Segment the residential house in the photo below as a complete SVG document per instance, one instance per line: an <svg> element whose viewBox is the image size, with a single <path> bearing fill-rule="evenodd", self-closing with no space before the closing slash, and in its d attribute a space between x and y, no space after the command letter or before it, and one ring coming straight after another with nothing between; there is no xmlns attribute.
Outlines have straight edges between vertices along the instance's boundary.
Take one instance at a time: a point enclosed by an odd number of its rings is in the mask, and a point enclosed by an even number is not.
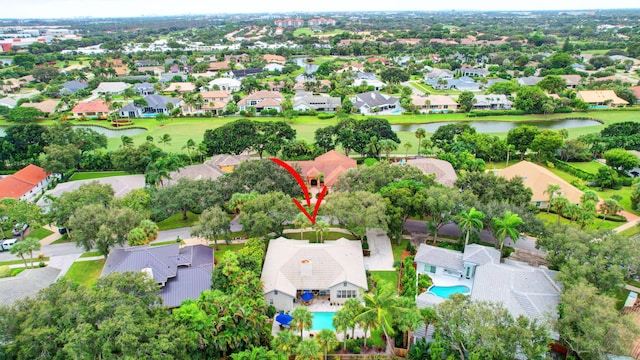
<svg viewBox="0 0 640 360"><path fill-rule="evenodd" d="M480 85L471 78L466 76L458 78L447 78L443 77L436 79L432 79L426 80L426 83L433 87L434 89L439 90L449 90L456 89L462 91L480 91Z"/></svg>
<svg viewBox="0 0 640 360"><path fill-rule="evenodd" d="M163 90L163 92L176 92L181 93L192 92L196 90L196 86L192 83L188 82L172 82L168 87Z"/></svg>
<svg viewBox="0 0 640 360"><path fill-rule="evenodd" d="M266 109L275 109L279 112L282 112L281 104L283 100L282 94L274 91L261 90L249 95L242 99L237 103L239 110L246 111L248 107L253 107L256 109L256 113Z"/></svg>
<svg viewBox="0 0 640 360"><path fill-rule="evenodd" d="M425 81L443 79L454 79L454 73L450 70L446 69L432 68L425 76Z"/></svg>
<svg viewBox="0 0 640 360"><path fill-rule="evenodd" d="M636 98L636 104L640 104L640 86L632 86L634 87L630 87L631 92L632 91Z"/></svg>
<svg viewBox="0 0 640 360"><path fill-rule="evenodd" d="M406 163L419 169L425 174L428 175L433 174L435 177L435 181L440 184L449 187L454 187L454 184L457 179L456 173L451 163L443 160L432 158L417 158L407 160Z"/></svg>
<svg viewBox="0 0 640 360"><path fill-rule="evenodd" d="M67 192L78 190L82 186L93 182L97 182L103 185L109 185L114 191L114 196L117 198L121 198L128 194L133 190L142 189L146 186L145 175L141 174L137 174L135 175L131 175L113 176L104 178L81 180L77 180L58 183L54 189L47 190L42 197L38 200L37 205L46 209L51 205L51 198L56 198Z"/></svg>
<svg viewBox="0 0 640 360"><path fill-rule="evenodd" d="M261 56L266 62L268 64L279 64L284 66L286 63L286 59L284 56L269 54L265 54Z"/></svg>
<svg viewBox="0 0 640 360"><path fill-rule="evenodd" d="M488 95L474 95L475 102L473 105L473 110L508 110L512 108L513 102L507 99L506 95L502 94L490 94Z"/></svg>
<svg viewBox="0 0 640 360"><path fill-rule="evenodd" d="M619 98L613 90L589 90L587 91L578 91L577 98L581 99L587 103L592 107L623 107L629 103L626 100Z"/></svg>
<svg viewBox="0 0 640 360"><path fill-rule="evenodd" d="M293 88L294 92L306 92L310 91L326 93L331 90L331 81L326 79L320 80L315 80L308 79L310 80L296 82Z"/></svg>
<svg viewBox="0 0 640 360"><path fill-rule="evenodd" d="M108 106L104 103L102 99L97 99L87 102L81 102L76 105L71 111L74 118L79 118L83 116L92 119L105 119L109 114L109 110Z"/></svg>
<svg viewBox="0 0 640 360"><path fill-rule="evenodd" d="M416 108L425 110L426 112L433 113L442 113L453 112L457 111L458 107L458 103L451 97L446 95L428 95L428 96L412 94L412 103Z"/></svg>
<svg viewBox="0 0 640 360"><path fill-rule="evenodd" d="M60 101L52 99L48 99L50 100L45 100L41 102L33 103L31 102L27 103L23 103L22 102L21 107L32 107L37 109L41 111L45 114L45 117L47 117L51 114L55 112Z"/></svg>
<svg viewBox="0 0 640 360"><path fill-rule="evenodd" d="M373 86L374 90L380 90L387 85L378 78L374 73L368 72L358 72L354 81L353 86L359 86L365 84L369 86Z"/></svg>
<svg viewBox="0 0 640 360"><path fill-rule="evenodd" d="M101 82L98 86L93 92L95 94L104 94L119 95L123 93L125 89L131 87L131 85L123 82Z"/></svg>
<svg viewBox="0 0 640 360"><path fill-rule="evenodd" d="M486 77L489 75L489 71L487 69L479 68L474 68L464 65L456 71L460 76L477 77Z"/></svg>
<svg viewBox="0 0 640 360"><path fill-rule="evenodd" d="M233 172L238 165L252 159L247 155L237 155L221 154L215 156L201 164L185 166L176 171L170 172L170 178L165 185L167 186L171 186L177 183L180 178L186 178L194 180L209 179L214 180L227 173Z"/></svg>
<svg viewBox="0 0 640 360"><path fill-rule="evenodd" d="M155 60L138 60L134 62L134 65L137 67L146 67L159 65L159 63Z"/></svg>
<svg viewBox="0 0 640 360"><path fill-rule="evenodd" d="M2 106L10 108L14 108L17 104L17 99L13 97L3 97L5 98L0 98L0 106Z"/></svg>
<svg viewBox="0 0 640 360"><path fill-rule="evenodd" d="M43 192L55 176L47 172L42 168L32 164L30 164L13 174L0 179L0 200L6 198L10 198L29 201L32 201Z"/></svg>
<svg viewBox="0 0 640 360"><path fill-rule="evenodd" d="M214 62L210 62L209 64L208 71L213 72L217 72L230 69L229 62L230 61L224 60L226 61Z"/></svg>
<svg viewBox="0 0 640 360"><path fill-rule="evenodd" d="M274 21L274 24L279 27L285 28L286 27L293 27L297 28L305 26L304 25L304 20L300 19L287 18L285 19L279 19Z"/></svg>
<svg viewBox="0 0 640 360"><path fill-rule="evenodd" d="M334 19L328 18L329 19L323 18L315 18L307 20L308 26L320 26L329 25L334 26L336 25L336 21Z"/></svg>
<svg viewBox="0 0 640 360"><path fill-rule="evenodd" d="M263 70L259 68L248 68L246 69L232 70L233 77L237 79L241 79L248 76L257 74L262 72Z"/></svg>
<svg viewBox="0 0 640 360"><path fill-rule="evenodd" d="M169 308L178 307L183 301L191 299L197 300L202 292L211 289L211 279L214 261L213 249L205 245L182 246L175 244L162 246L145 246L118 248L112 249L107 258L100 277L107 276L112 273L135 272L141 272L153 279L160 286L159 295L162 299L162 305Z"/></svg>
<svg viewBox="0 0 640 360"><path fill-rule="evenodd" d="M558 75L562 78L565 79L567 88L574 89L579 85L582 83L582 78L580 75L572 74L570 75Z"/></svg>
<svg viewBox="0 0 640 360"><path fill-rule="evenodd" d="M279 311L291 311L296 305L302 301L300 297L304 292L310 292L317 296L328 297L331 302L341 304L351 298L360 299L363 293L368 290L362 249L360 241L350 241L343 238L318 244L300 240L291 240L281 237L270 241L264 262L261 278L264 287L263 291L268 304L275 307Z"/></svg>
<svg viewBox="0 0 640 360"><path fill-rule="evenodd" d="M232 54L228 54L224 56L224 60L230 62L228 63L233 63L237 64L249 62L251 60L249 55L245 53L236 55Z"/></svg>
<svg viewBox="0 0 640 360"><path fill-rule="evenodd" d="M310 93L306 92L298 92L293 99L294 103L293 106L293 110L300 111L312 110L319 111L324 111L331 112L336 111L337 108L341 106L341 97L331 97L327 95L314 95Z"/></svg>
<svg viewBox="0 0 640 360"><path fill-rule="evenodd" d="M302 178L309 187L322 186L326 186L330 188L337 180L339 176L351 169L357 168L357 164L355 160L334 150L331 150L324 154L317 157L313 160L301 161L287 161L289 165L300 168L300 174Z"/></svg>
<svg viewBox="0 0 640 360"><path fill-rule="evenodd" d="M379 61L380 62L384 65L387 66L389 65L389 61L387 58L381 57L371 57L364 60L368 63L373 64Z"/></svg>
<svg viewBox="0 0 640 360"><path fill-rule="evenodd" d="M221 115L224 111L228 103L231 99L231 95L230 92L223 90L212 90L199 93L203 96L204 104L201 109L203 111L209 111L216 115Z"/></svg>
<svg viewBox="0 0 640 360"><path fill-rule="evenodd" d="M497 176L503 177L507 179L511 179L515 177L522 177L524 186L530 188L533 193L531 202L537 207L546 209L549 205L549 200L550 194L546 193L549 184L554 184L560 186L560 190L553 196L562 196L568 199L571 204L580 204L583 192L542 166L526 161L522 161L518 163L510 166L497 172Z"/></svg>
<svg viewBox="0 0 640 360"><path fill-rule="evenodd" d="M435 286L465 286L469 289L467 293L473 301L488 301L502 304L513 317L525 316L532 320L547 321L548 317L557 318L557 309L560 299L561 285L556 280L557 271L550 270L540 267L534 267L524 263L510 260L500 261L500 251L494 248L475 244L466 245L463 252L427 245L421 244L415 257L416 271L418 275L426 274L431 277ZM447 300L428 290L418 296L417 301L419 307L433 306Z"/></svg>
<svg viewBox="0 0 640 360"><path fill-rule="evenodd" d="M142 66L144 67L139 67L138 70L140 72L153 74L154 76L158 76L162 75L165 71L164 67L162 66Z"/></svg>
<svg viewBox="0 0 640 360"><path fill-rule="evenodd" d="M240 91L241 87L241 82L238 80L230 78L218 78L209 82L209 87L213 89L217 85L220 91L221 90L232 92Z"/></svg>
<svg viewBox="0 0 640 360"><path fill-rule="evenodd" d="M270 63L266 65L263 68L264 71L282 71L282 70L285 66L280 64L274 63Z"/></svg>
<svg viewBox="0 0 640 360"><path fill-rule="evenodd" d="M178 98L173 98L155 94L144 96L147 105L143 106L136 106L133 102L126 105L119 110L120 117L134 118L137 117L152 117L162 113L169 115L172 109L178 108L183 105L183 100Z"/></svg>
<svg viewBox="0 0 640 360"><path fill-rule="evenodd" d="M143 96L154 94L155 92L154 84L148 82L144 82L142 83L138 83L134 85L134 90L136 94Z"/></svg>
<svg viewBox="0 0 640 360"><path fill-rule="evenodd" d="M73 80L74 81L69 81L62 84L61 85L60 94L64 95L73 94L80 90L87 89L88 85L85 83Z"/></svg>
<svg viewBox="0 0 640 360"><path fill-rule="evenodd" d="M8 93L17 92L26 84L18 79L15 78L5 79L4 81L0 80L0 84L2 85L1 90Z"/></svg>
<svg viewBox="0 0 640 360"><path fill-rule="evenodd" d="M396 111L400 112L402 111L400 106L399 99L390 95L381 93L377 91L372 91L358 94L351 100L354 106L361 114L370 114L374 113Z"/></svg>
<svg viewBox="0 0 640 360"><path fill-rule="evenodd" d="M175 79L179 78L183 81L187 80L187 76L186 74L181 72L175 73L167 72L169 73L164 73L160 75L159 80L162 84L166 84L171 82Z"/></svg>
<svg viewBox="0 0 640 360"><path fill-rule="evenodd" d="M534 76L531 76L527 77L522 77L517 79L518 84L522 86L534 86L538 84L543 78L543 77Z"/></svg>

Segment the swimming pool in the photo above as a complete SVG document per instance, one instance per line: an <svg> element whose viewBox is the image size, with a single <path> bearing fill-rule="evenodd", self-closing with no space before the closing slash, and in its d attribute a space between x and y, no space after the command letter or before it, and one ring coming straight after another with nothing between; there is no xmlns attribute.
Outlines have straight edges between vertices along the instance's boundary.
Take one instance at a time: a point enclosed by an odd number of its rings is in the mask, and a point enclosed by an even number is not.
<svg viewBox="0 0 640 360"><path fill-rule="evenodd" d="M437 286L433 285L435 286L430 287L428 291L439 297L447 299L453 294L459 293L465 295L470 293L469 287L463 285L451 286Z"/></svg>
<svg viewBox="0 0 640 360"><path fill-rule="evenodd" d="M313 316L311 330L318 331L323 329L327 329L335 331L335 329L332 324L333 320L333 316L335 315L335 312L312 312Z"/></svg>

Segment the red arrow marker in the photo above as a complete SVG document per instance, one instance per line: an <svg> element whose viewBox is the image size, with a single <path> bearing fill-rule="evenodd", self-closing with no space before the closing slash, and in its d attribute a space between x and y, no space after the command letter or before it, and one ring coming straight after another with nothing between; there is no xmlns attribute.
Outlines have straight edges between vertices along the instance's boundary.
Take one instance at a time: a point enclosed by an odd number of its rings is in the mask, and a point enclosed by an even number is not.
<svg viewBox="0 0 640 360"><path fill-rule="evenodd" d="M297 181L305 197L308 209L311 207L311 201L308 190L304 181L300 175L298 174L296 170L282 160L275 158L270 158L270 160L282 167L290 173ZM321 193L318 196L318 198L314 208L313 215L310 215L308 211L304 207L298 200L294 198L292 199L294 203L300 210L310 221L313 224L315 224L320 205L323 199L326 194L327 190L326 186L323 186Z"/></svg>

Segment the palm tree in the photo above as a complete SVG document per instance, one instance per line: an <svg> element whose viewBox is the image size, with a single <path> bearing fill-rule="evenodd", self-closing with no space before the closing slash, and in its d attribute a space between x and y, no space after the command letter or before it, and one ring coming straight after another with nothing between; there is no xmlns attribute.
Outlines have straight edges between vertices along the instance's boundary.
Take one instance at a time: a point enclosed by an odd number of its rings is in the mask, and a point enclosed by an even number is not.
<svg viewBox="0 0 640 360"><path fill-rule="evenodd" d="M172 139L170 135L165 133L161 137L158 141L160 143L166 146L166 145L170 144L170 143Z"/></svg>
<svg viewBox="0 0 640 360"><path fill-rule="evenodd" d="M154 141L154 140L153 136L149 135L147 135L146 138L146 142L153 143Z"/></svg>
<svg viewBox="0 0 640 360"><path fill-rule="evenodd" d="M422 139L426 137L426 130L423 128L417 128L415 132L415 137L419 140L418 151L418 155L420 155L421 149L421 143Z"/></svg>
<svg viewBox="0 0 640 360"><path fill-rule="evenodd" d="M316 242L319 233L320 237L320 243L324 243L324 235L328 232L329 226L329 225L326 221L322 220L317 220L313 226L315 230L316 234Z"/></svg>
<svg viewBox="0 0 640 360"><path fill-rule="evenodd" d="M466 233L465 238L465 246L468 245L471 230L476 229L477 231L481 231L483 227L483 220L485 216L483 212L476 210L474 206L467 212L463 211L459 214L458 227Z"/></svg>
<svg viewBox="0 0 640 360"><path fill-rule="evenodd" d="M411 148L412 148L412 144L409 142L405 142L403 145L403 146L405 149L406 150L405 159L408 159L408 153Z"/></svg>
<svg viewBox="0 0 640 360"><path fill-rule="evenodd" d="M319 359L322 355L322 351L321 347L319 343L313 339L307 339L300 342L296 348L296 355L295 359L298 360L298 359L302 360Z"/></svg>
<svg viewBox="0 0 640 360"><path fill-rule="evenodd" d="M518 227L524 223L518 214L513 213L507 210L502 218L492 218L493 225L494 231L494 236L498 239L499 247L501 254L502 254L503 247L506 236L510 237L514 244L516 243L519 237L519 232Z"/></svg>
<svg viewBox="0 0 640 360"><path fill-rule="evenodd" d="M334 332L328 329L323 329L317 334L316 339L324 353L324 359L326 360L328 351L334 349L339 343Z"/></svg>
<svg viewBox="0 0 640 360"><path fill-rule="evenodd" d="M590 201L596 203L598 203L599 199L597 194L595 191L591 190L586 190L581 197L581 203L583 203L583 204Z"/></svg>
<svg viewBox="0 0 640 360"><path fill-rule="evenodd" d="M156 160L156 162L149 163L145 171L145 182L150 185L157 187L158 183L162 187L164 187L163 179L167 179L167 180L171 179L169 170L165 167L160 164Z"/></svg>
<svg viewBox="0 0 640 360"><path fill-rule="evenodd" d="M390 156L390 152L393 151L397 150L398 146L398 143L390 139L383 139L378 142L378 149L381 151L385 152L387 160Z"/></svg>
<svg viewBox="0 0 640 360"><path fill-rule="evenodd" d="M360 316L356 318L357 322L363 327L364 333L364 347L367 347L367 334L369 330L370 329L377 325L377 319L374 313L369 313L365 316Z"/></svg>
<svg viewBox="0 0 640 360"><path fill-rule="evenodd" d="M357 322L364 318L372 317L376 319L376 326L382 330L387 342L387 351L392 350L391 337L394 333L393 323L395 318L404 311L412 311L412 309L405 309L400 306L399 302L399 298L395 292L393 286L383 286L387 284L378 284L373 292L364 294L365 306L364 311L356 318Z"/></svg>
<svg viewBox="0 0 640 360"><path fill-rule="evenodd" d="M550 204L550 208L551 206L557 214L557 222L559 222L562 214L563 216L566 210L570 205L570 202L566 197L560 196L559 197L553 198Z"/></svg>
<svg viewBox="0 0 640 360"><path fill-rule="evenodd" d="M332 320L332 324L337 331L343 332L343 350L346 350L346 345L347 335L351 322L351 315L346 311L340 308L335 314Z"/></svg>
<svg viewBox="0 0 640 360"><path fill-rule="evenodd" d="M280 359L277 353L264 347L260 346L256 347L254 346L249 350L245 350L239 353L231 354L231 359L236 360L276 360Z"/></svg>
<svg viewBox="0 0 640 360"><path fill-rule="evenodd" d="M293 310L291 314L293 318L292 322L300 331L300 336L303 340L303 331L306 329L310 329L312 325L313 315L306 307L298 306Z"/></svg>
<svg viewBox="0 0 640 360"><path fill-rule="evenodd" d="M275 339L274 337L271 343L271 347L279 353L287 357L291 356L294 352L295 347L298 342L298 337L290 330L279 331Z"/></svg>
<svg viewBox="0 0 640 360"><path fill-rule="evenodd" d="M10 253L16 255L20 256L23 260L25 264L25 268L27 267L27 263L24 255L28 254L30 255L31 267L34 268L33 259L33 251L38 251L41 247L40 241L36 238L28 237L16 243L10 248Z"/></svg>
<svg viewBox="0 0 640 360"><path fill-rule="evenodd" d="M554 184L548 184L547 189L543 192L549 195L549 199L547 209L547 213L549 213L551 207L551 203L556 193L561 190L561 186Z"/></svg>
<svg viewBox="0 0 640 360"><path fill-rule="evenodd" d="M303 235L305 227L306 228L310 225L310 221L307 216L303 213L298 213L296 217L293 222L294 222L294 226L299 227L300 229L300 239L303 240Z"/></svg>
<svg viewBox="0 0 640 360"><path fill-rule="evenodd" d="M191 152L190 150L195 147L195 143L192 139L188 139L185 146L181 147L184 149L186 149L190 160L191 165L193 163L192 158Z"/></svg>
<svg viewBox="0 0 640 360"><path fill-rule="evenodd" d="M124 135L122 135L121 138L121 146L124 147L132 147L133 145L133 140L131 137Z"/></svg>
<svg viewBox="0 0 640 360"><path fill-rule="evenodd" d="M437 318L436 312L434 308L430 307L420 308L419 313L425 326L425 335L428 334L428 330L430 325L435 325Z"/></svg>
<svg viewBox="0 0 640 360"><path fill-rule="evenodd" d="M616 200L609 198L611 199L607 199L602 203L600 205L600 210L603 214L603 218L598 227L600 228L602 225L606 220L607 216L612 216L617 215L617 214L622 208L620 204Z"/></svg>

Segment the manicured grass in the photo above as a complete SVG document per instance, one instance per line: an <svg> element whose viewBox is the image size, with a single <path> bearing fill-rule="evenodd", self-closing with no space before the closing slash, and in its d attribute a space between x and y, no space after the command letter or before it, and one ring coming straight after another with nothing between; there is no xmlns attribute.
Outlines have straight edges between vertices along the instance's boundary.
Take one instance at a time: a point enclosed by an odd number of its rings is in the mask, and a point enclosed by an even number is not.
<svg viewBox="0 0 640 360"><path fill-rule="evenodd" d="M17 260L12 260L8 261L0 262L0 266L7 265L14 265L19 264L24 265L24 261L22 259L18 258ZM34 253L34 263L37 267L37 264L40 260ZM29 257L27 255L26 257L27 263L30 267L31 262ZM50 257L46 257L45 256L44 261L48 261Z"/></svg>
<svg viewBox="0 0 640 360"><path fill-rule="evenodd" d="M69 238L67 234L65 234L60 238L51 243L52 244L59 244L72 242L73 240Z"/></svg>
<svg viewBox="0 0 640 360"><path fill-rule="evenodd" d="M161 246L175 244L178 242L175 240L169 240L171 241L167 241L154 243L148 244L151 246Z"/></svg>
<svg viewBox="0 0 640 360"><path fill-rule="evenodd" d="M636 226L632 227L619 233L621 235L625 237L631 237L640 234L640 226Z"/></svg>
<svg viewBox="0 0 640 360"><path fill-rule="evenodd" d="M299 28L294 31L293 35L296 36L310 36L314 35L314 33L312 29L307 27L302 27L304 28Z"/></svg>
<svg viewBox="0 0 640 360"><path fill-rule="evenodd" d="M619 311L623 307L630 292L630 291L624 288L624 286L621 286L616 289L612 295L616 300L616 307ZM636 281L632 280L627 282L627 284L632 286L639 287L640 287L640 281Z"/></svg>
<svg viewBox="0 0 640 360"><path fill-rule="evenodd" d="M623 198L619 201L620 205L624 208L624 210L632 213L639 214L632 207L630 198L632 193L632 187L623 187L618 190L610 189L606 189L603 191L600 190L600 188L590 188L593 190L603 199L611 198L615 193Z"/></svg>
<svg viewBox="0 0 640 360"><path fill-rule="evenodd" d="M52 234L53 234L53 232L49 230L42 227L39 227L30 232L29 231L28 237L33 237L39 239L37 240L41 240Z"/></svg>
<svg viewBox="0 0 640 360"><path fill-rule="evenodd" d="M607 166L595 161L591 161L589 162L571 162L571 165L576 168L580 169L586 172L593 174L597 174L599 169Z"/></svg>
<svg viewBox="0 0 640 360"><path fill-rule="evenodd" d="M82 180L94 179L110 177L117 176L130 175L129 173L122 171L105 171L103 172L77 172L72 175L69 181Z"/></svg>
<svg viewBox="0 0 640 360"><path fill-rule="evenodd" d="M396 245L395 241L390 242L392 243L392 249L394 258L394 262L396 260L401 260L402 256L402 251L406 249L407 243L410 241L407 239L403 239L400 245Z"/></svg>
<svg viewBox="0 0 640 360"><path fill-rule="evenodd" d="M92 286L96 282L100 275L105 263L106 259L99 259L101 260L85 261L75 261L64 276L64 278L78 283L87 286Z"/></svg>
<svg viewBox="0 0 640 360"><path fill-rule="evenodd" d="M236 252L245 246L243 245L245 244L224 244L224 240L218 243L217 251L214 245L209 245L214 248L214 258L216 262L217 263L218 263L224 254L225 252L229 251Z"/></svg>
<svg viewBox="0 0 640 360"><path fill-rule="evenodd" d="M81 258L85 258L90 257L101 256L102 254L98 251L93 251L95 252L90 252L84 253L79 257Z"/></svg>
<svg viewBox="0 0 640 360"><path fill-rule="evenodd" d="M192 226L196 222L198 221L200 215L191 212L187 212L187 220L183 220L183 216L182 213L176 214L162 221L157 223L159 230L167 230Z"/></svg>
<svg viewBox="0 0 640 360"><path fill-rule="evenodd" d="M596 218L590 225L586 226L586 229L593 230L599 229L604 230L608 230L613 229L624 224L623 222L615 222L607 220L603 223L601 218ZM555 223L557 220L557 215L552 213L541 212L536 215L538 219L542 220L546 223ZM568 224L569 220L563 217L560 217L560 222L564 224ZM576 224L575 222L572 223Z"/></svg>
<svg viewBox="0 0 640 360"><path fill-rule="evenodd" d="M384 286L393 286L393 289L397 289L398 283L398 273L395 271L370 271L372 278L378 285L384 284Z"/></svg>

